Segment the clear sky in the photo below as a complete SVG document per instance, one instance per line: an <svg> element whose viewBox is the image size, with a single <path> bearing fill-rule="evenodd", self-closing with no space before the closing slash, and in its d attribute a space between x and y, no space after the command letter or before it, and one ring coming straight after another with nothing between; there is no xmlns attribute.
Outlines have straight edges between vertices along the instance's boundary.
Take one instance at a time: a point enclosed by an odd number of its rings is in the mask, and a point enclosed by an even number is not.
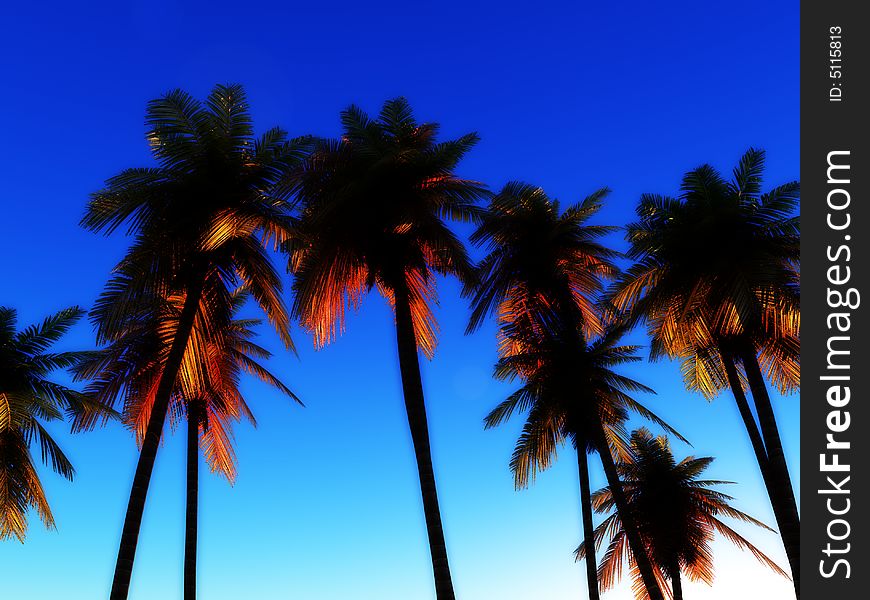
<svg viewBox="0 0 870 600"><path fill-rule="evenodd" d="M127 242L121 237L105 239L77 227L88 194L122 168L150 164L142 120L146 101L178 86L202 98L219 81L246 85L259 131L278 124L295 134L337 135L339 110L353 102L374 113L385 99L405 94L422 120L440 121L446 136L477 130L483 140L461 166L461 173L497 188L512 178L534 183L567 202L607 184L614 191L598 222L625 224L641 192L675 193L682 173L706 161L728 172L748 146L768 149L767 182L772 185L798 178L798 2L494 2L442 1L136 2L5 3L0 17L3 135L0 151L1 304L17 307L23 325L73 303L90 307ZM392 319L383 299L371 295L335 345L315 353L305 332L295 329L299 358L279 352L269 364L308 404L304 410L252 381L244 385L260 423L238 428L239 479L234 487L204 471L201 484L200 593L207 600L431 600L434 596L417 481L401 397ZM489 378L496 355L492 323L473 336L463 336L468 311L454 281L440 284L440 344L434 361L422 364L436 471L456 593L463 600L571 599L585 597L582 566L572 561L580 536L576 462L571 449L527 491L514 492L507 464L521 420L496 431L482 431L481 418L513 388ZM33 516L27 544L0 543L4 597L91 600L107 596L137 452L129 432L117 425L76 437L52 427L79 471L74 485L41 469L59 531L47 533ZM709 474L733 481L737 506L772 524L773 520L745 433L729 395L710 403L683 390L676 364L639 364L631 374L660 393L644 400L690 439L695 448L675 443L675 453L719 456ZM161 447L146 509L131 591L131 600L180 599L183 538L183 427ZM790 597L790 584L724 544L718 544L716 588L687 588L696 600ZM798 397L774 398L790 468L798 486ZM788 565L777 536L738 527L783 565ZM90 326L82 323L62 346L89 349L94 343ZM615 600L631 597L625 586L604 597ZM278 351L277 339L264 331L263 344ZM592 485L604 485L596 463Z"/></svg>

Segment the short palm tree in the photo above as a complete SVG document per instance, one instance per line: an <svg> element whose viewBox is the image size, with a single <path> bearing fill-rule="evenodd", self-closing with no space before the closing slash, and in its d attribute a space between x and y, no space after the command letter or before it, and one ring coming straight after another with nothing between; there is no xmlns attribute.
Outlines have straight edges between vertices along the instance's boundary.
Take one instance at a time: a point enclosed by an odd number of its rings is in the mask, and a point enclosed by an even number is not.
<svg viewBox="0 0 870 600"><path fill-rule="evenodd" d="M52 352L51 348L85 312L78 308L68 308L48 317L40 324L17 331L17 312L12 308L0 307L0 540L14 537L24 543L27 530L27 511L32 507L48 529L55 528L55 523L30 451L31 444L38 443L43 462L65 478L72 480L75 470L59 446L44 427L42 422L62 420L65 414L75 416L93 412L96 405L80 393L48 379L53 371L70 368L87 356L87 352Z"/></svg>
<svg viewBox="0 0 870 600"><path fill-rule="evenodd" d="M252 341L256 334L253 328L262 322L258 319L235 319L231 321L228 330L219 339L220 346L214 343L206 345L208 359L203 368L204 376L182 385L181 397L187 422L187 491L186 508L184 600L195 600L198 517L198 474L199 452L202 451L210 470L224 475L231 484L236 480L235 455L232 440L232 424L245 417L256 426L256 420L239 388L241 374L246 373L277 389L300 404L298 397L258 361L270 358L271 352ZM233 312L240 310L248 294L235 294L233 304Z"/></svg>
<svg viewBox="0 0 870 600"><path fill-rule="evenodd" d="M617 466L629 504L640 526L641 536L653 563L662 589L671 590L674 600L682 600L682 575L693 581L702 581L710 585L714 575L712 550L710 544L717 533L740 548L747 550L762 563L784 577L789 576L769 557L720 519L721 515L770 530L765 524L730 505L732 497L710 488L731 482L698 479L714 459L688 457L676 463L666 436L655 437L644 428L632 432L629 452ZM615 504L609 487L594 493L593 502L596 512L609 515L595 528L594 547L609 538L608 546L599 568L602 589L607 589L619 582L624 562L634 577L635 597L641 600L648 597L637 575L633 555L627 544L621 514L613 511ZM594 545L587 540L577 550L578 561Z"/></svg>
<svg viewBox="0 0 870 600"><path fill-rule="evenodd" d="M220 319L231 296L230 290L241 284L259 305L286 345L290 348L289 321L281 296L281 280L267 252L268 246L284 242L288 231L286 175L304 155L306 144L288 140L281 129L271 129L255 139L246 95L240 85L216 86L203 104L182 91L174 91L149 103L147 113L148 137L156 167L128 169L107 181L106 187L92 196L82 223L87 229L111 233L124 224L135 240L116 269L93 313L99 343L110 344L123 336L126 329L148 323L153 306L142 298L177 298L182 306L156 389L131 490L110 597L115 600L127 597L142 515L157 450L176 381L196 319L202 319L211 335L218 335L227 324Z"/></svg>
<svg viewBox="0 0 870 600"><path fill-rule="evenodd" d="M592 550L586 555L587 581L590 600L599 599L599 589L593 542L593 512L587 455L597 451L594 441L599 423L604 425L609 451L618 457L626 456L627 446L624 424L631 411L641 415L681 438L679 434L631 396L634 391L653 391L631 378L618 374L614 369L620 365L639 361L636 346L617 346L620 332L614 329L578 350L574 337L552 333L543 337L535 336L501 345L513 349L512 353L501 358L496 367L496 378L510 380L520 378L524 385L495 408L485 419L486 428L496 427L516 413L527 412L527 418L511 459L510 465L517 489L526 487L538 471L546 469L555 460L558 448L565 441L571 441L577 454L584 540ZM518 336L513 327L508 326L506 336Z"/></svg>
<svg viewBox="0 0 870 600"><path fill-rule="evenodd" d="M506 334L499 352L503 358L524 352L530 336L510 334L511 328L533 332L531 346L554 336L563 346L559 359L564 373L580 368L583 359L589 357L589 339L604 334L604 325L596 305L596 296L603 290L603 280L617 274L613 261L617 253L603 246L600 239L614 228L589 224L589 220L600 208L607 189L601 189L577 204L562 211L558 202L549 198L542 189L523 183L511 182L492 198L471 241L488 252L479 267L478 280L468 291L472 296L472 314L468 330L475 330L489 314L495 313ZM607 425L617 425L620 419L608 420L603 413L614 395L628 389L607 379L595 379L567 381L564 377L556 384L564 389L559 396L575 398L573 390L588 390L583 402L575 403L580 416L570 419L577 425L574 436L582 432L586 439L575 440L581 464L581 486L584 480L585 452L590 446L598 452L608 480L615 490L618 506L624 506L607 434ZM630 514L626 518L629 540L639 558L639 567L653 599L662 599L651 565L646 558ZM587 577L591 597L598 597L594 561L587 563ZM598 385L610 385L614 394L598 395L592 391ZM587 507L583 529L591 533L591 513L586 502L582 503ZM518 374L527 376L535 371Z"/></svg>
<svg viewBox="0 0 870 600"><path fill-rule="evenodd" d="M682 359L687 385L711 397L728 385L734 394L758 461L788 557L796 590L799 594L799 515L764 374L784 393L798 388L800 375L799 342L800 324L798 182L785 183L765 193L761 192L764 152L750 149L743 157L728 182L712 166L704 165L684 176L679 198L643 195L637 210L639 221L628 226L629 256L637 262L622 275L610 296L616 309L627 314L630 320L646 320L652 339L652 358L667 356ZM750 388L758 417L757 423L744 394L744 385Z"/></svg>
<svg viewBox="0 0 870 600"><path fill-rule="evenodd" d="M271 357L269 352L254 342L254 327L260 324L259 319L242 319L233 317L243 306L249 294L237 291L230 299L228 325L218 336L211 335L202 317L196 319L170 401L169 416L173 426L183 417L187 422L187 487L184 566L184 600L194 600L196 596L196 559L197 555L199 455L201 450L212 472L219 472L232 483L236 479L235 456L232 440L232 425L244 418L255 424L254 416L239 388L241 375L246 372L275 387L298 402L298 398L279 380L257 361ZM166 301L163 311L156 311L152 323L139 328L131 328L111 345L78 364L75 369L78 378L93 380L87 390L90 395L107 403L120 403L124 422L134 432L138 446L142 446L155 401L156 391L182 308L181 297L174 302ZM84 428L93 423L80 423Z"/></svg>
<svg viewBox="0 0 870 600"><path fill-rule="evenodd" d="M435 301L435 274L453 275L467 281L474 273L465 249L445 220L469 221L477 215L475 203L485 191L480 184L455 175L456 166L478 139L474 133L449 141L437 141L437 124L416 122L408 102L401 98L386 102L376 120L354 106L342 112L344 131L341 139L320 141L298 175L296 191L301 205L301 218L287 246L290 270L295 274L293 311L313 334L317 346L330 342L343 327L347 306L356 308L365 293L376 287L395 310L396 338L406 408L416 459L438 600L450 600L454 596L431 458L428 427L417 351L431 358L436 345L436 326L429 305Z"/></svg>

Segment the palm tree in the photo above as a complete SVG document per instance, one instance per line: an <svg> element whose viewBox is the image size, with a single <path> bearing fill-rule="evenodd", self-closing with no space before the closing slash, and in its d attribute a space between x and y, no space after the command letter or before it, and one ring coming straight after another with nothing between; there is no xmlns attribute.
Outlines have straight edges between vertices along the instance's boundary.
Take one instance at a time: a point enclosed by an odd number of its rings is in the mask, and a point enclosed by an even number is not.
<svg viewBox="0 0 870 600"><path fill-rule="evenodd" d="M731 482L699 479L700 474L714 461L711 457L688 457L677 463L665 436L654 437L648 430L642 428L632 433L629 452L618 468L630 506L640 525L642 538L654 565L662 589L668 589L667 580L671 581L673 600L682 600L682 573L690 580L712 584L714 573L712 552L710 545L716 532L740 548L747 550L762 563L784 577L789 577L775 562L719 518L723 516L749 523L770 530L766 525L729 504L733 497L710 488ZM623 563L628 563L634 578L635 597L639 600L647 598L642 582L638 580L632 552L625 542L625 533L620 512L614 512L605 518L595 530L594 543L586 541L577 549L577 559L582 558L593 545L597 547L608 537L609 543L599 569L603 590L612 587L620 579ZM596 512L607 515L616 507L609 487L594 493L593 502Z"/></svg>
<svg viewBox="0 0 870 600"><path fill-rule="evenodd" d="M595 296L602 291L604 278L615 276L616 268L611 261L618 255L598 241L614 228L589 224L588 220L598 211L608 190L600 189L581 202L562 211L558 202L550 199L542 189L513 181L493 197L471 241L488 252L479 267L480 273L476 285L468 290L473 297L469 332L477 328L488 315L497 312L500 323L534 332L540 341L557 331L566 349L561 359L566 373L578 368L589 355L588 339L604 334L604 326L595 304ZM587 439L575 440L582 486L586 487L585 458L579 450L591 447L597 451L620 509L625 506L607 434L607 425L618 423L604 418L605 399L590 393L583 398L588 402L576 404L582 411L575 422L584 422L583 433ZM662 596L630 515L624 515L629 541L635 550L642 576L652 598L661 600ZM503 357L522 351L527 336L507 335L500 351ZM627 388L604 381L574 379L562 394L568 397L575 386L606 383L612 388L611 396ZM592 598L597 595L593 562L587 565L587 578ZM591 532L591 510L587 509L584 518L584 531Z"/></svg>
<svg viewBox="0 0 870 600"><path fill-rule="evenodd" d="M245 417L256 426L256 420L239 388L241 373L247 373L274 387L300 404L299 398L276 377L257 361L271 357L270 352L253 341L254 327L260 324L259 319L234 319L221 341L224 347L217 347L212 343L207 352L209 359L204 368L204 381L192 381L187 392L182 385L183 402L187 418L187 483L184 573L184 600L196 600L196 570L198 519L198 458L201 450L212 472L219 472L232 484L236 479L235 458L231 430L233 423ZM240 310L248 294L237 294L234 298L233 311Z"/></svg>
<svg viewBox="0 0 870 600"><path fill-rule="evenodd" d="M287 140L283 131L275 128L254 139L249 109L242 87L218 85L203 104L179 89L149 103L146 118L150 145L157 167L128 169L107 181L106 187L92 196L82 223L88 229L110 233L125 224L135 240L115 271L93 313L99 344L109 344L122 337L127 329L150 322L153 302L143 302L142 297L177 298L181 307L156 387L129 500L110 597L115 600L127 597L142 515L153 466L172 394L197 317L203 320L210 336L217 336L227 324L220 321L233 289L240 283L258 303L287 347L291 347L288 317L282 301L280 277L265 249L285 241L288 228L286 175L304 155L305 144Z"/></svg>
<svg viewBox="0 0 870 600"><path fill-rule="evenodd" d="M194 600L196 596L196 559L197 555L199 455L201 450L211 471L220 473L232 484L236 479L235 456L232 440L232 425L244 418L256 424L253 414L239 388L241 375L247 372L301 403L294 393L257 361L271 357L270 352L254 342L255 328L261 320L234 318L250 295L239 289L231 297L227 329L216 336L210 336L203 318L196 318L171 398L168 413L173 430L181 418L187 420L187 483L184 567L184 599ZM137 444L141 449L155 401L155 393L178 322L182 302L178 298L164 302L163 311L155 311L155 318L149 326L128 329L123 336L76 366L76 378L94 381L87 389L88 394L111 404L121 403L125 424L134 432ZM81 428L94 424L79 422Z"/></svg>
<svg viewBox="0 0 870 600"><path fill-rule="evenodd" d="M687 385L711 398L727 385L732 390L755 453L787 553L796 591L799 596L800 522L792 486L764 374L784 393L797 389L800 383L799 332L800 324L798 182L787 183L761 193L764 151L751 149L742 157L729 182L712 167L706 164L684 175L679 198L643 195L637 210L639 221L628 226L629 256L637 262L619 279L611 298L617 310L628 312L630 320L646 320L652 339L652 358L667 356L682 359ZM757 423L744 393L744 385L750 389L758 418Z"/></svg>
<svg viewBox="0 0 870 600"><path fill-rule="evenodd" d="M0 541L15 536L21 543L26 539L28 509L33 508L46 527L55 529L55 522L30 451L30 445L38 443L42 461L63 477L72 480L76 470L41 422L63 420L65 414L72 416L99 412L99 407L84 395L48 379L53 371L70 368L87 356L86 352L51 352L51 348L85 312L77 307L62 310L36 325L17 331L17 310L0 306Z"/></svg>
<svg viewBox="0 0 870 600"><path fill-rule="evenodd" d="M344 131L341 139L320 141L298 175L296 190L301 204L301 218L288 244L289 268L295 274L293 311L313 334L317 347L328 343L344 328L345 306L357 307L364 293L376 287L394 308L398 353L406 410L415 453L438 600L452 600L454 596L433 471L418 351L431 359L436 345L436 326L429 306L436 298L435 274L454 275L466 281L474 274L464 246L446 224L447 219L469 221L477 215L475 203L485 191L480 184L457 176L453 170L478 139L474 133L449 141L436 142L437 124L416 122L408 102L401 98L385 102L378 119L371 119L357 107L350 107L341 114Z"/></svg>
<svg viewBox="0 0 870 600"><path fill-rule="evenodd" d="M631 397L630 393L636 391L653 392L649 388L612 370L619 365L638 361L636 346L617 346L620 332L612 330L578 351L573 336L550 334L541 339L537 336L501 345L516 350L500 359L496 367L496 377L503 380L522 379L524 385L495 408L485 419L486 428L496 427L517 412L528 412L526 421L510 462L517 489L526 487L537 471L546 469L555 459L559 445L570 440L577 453L584 539L591 551L586 556L587 583L590 600L600 598L593 540L593 513L587 456L597 450L593 443L598 422L603 423L610 452L619 457L625 456L627 447L624 423L632 410L684 439L654 414ZM508 332L502 335L518 335L507 325Z"/></svg>

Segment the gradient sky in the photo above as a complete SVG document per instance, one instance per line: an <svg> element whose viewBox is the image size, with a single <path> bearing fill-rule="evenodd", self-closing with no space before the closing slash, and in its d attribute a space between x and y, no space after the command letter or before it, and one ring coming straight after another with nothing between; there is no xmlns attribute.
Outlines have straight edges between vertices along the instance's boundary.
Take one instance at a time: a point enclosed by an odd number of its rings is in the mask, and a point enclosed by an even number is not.
<svg viewBox="0 0 870 600"><path fill-rule="evenodd" d="M675 193L682 173L707 161L728 172L749 145L768 149L768 185L798 178L798 2L547 3L474 2L163 2L5 3L0 17L4 145L0 145L0 254L6 261L0 280L0 303L18 308L22 326L69 305L91 306L127 242L121 237L105 239L77 228L87 196L121 168L150 164L142 120L146 101L178 86L202 98L217 81L245 84L259 131L278 124L295 134L337 135L339 110L353 102L374 113L385 99L405 94L422 120L440 121L445 137L476 130L483 140L461 166L461 173L497 188L514 178L540 185L552 195L571 202L605 184L614 190L598 223L625 224L641 192ZM244 383L260 425L237 428L239 478L235 487L204 471L201 479L200 596L206 600L246 598L316 600L429 600L434 598L419 492L401 396L391 316L384 301L373 294L336 344L315 353L305 332L295 329L299 358L278 352L269 365L308 404L304 410L257 383ZM585 596L583 568L572 560L580 535L576 463L571 449L527 491L514 492L507 462L522 420L495 431L482 431L481 418L514 387L489 378L496 356L492 323L473 336L463 335L468 312L454 281L440 283L440 344L434 361L423 365L435 465L455 586L462 600L572 599ZM33 515L27 544L0 543L6 598L90 600L107 596L136 455L131 435L119 425L72 437L58 424L52 427L79 471L74 485L41 469L59 531L47 533ZM695 448L676 443L675 454L717 455L709 475L732 481L737 506L772 524L774 519L733 401L727 394L710 403L683 390L677 364L641 364L631 374L659 392L644 400L691 440ZM146 507L130 600L180 599L183 537L183 427L162 446ZM717 585L688 587L686 594L698 600L790 597L791 585L725 544L717 544ZM791 472L798 486L798 397L774 397ZM787 562L777 535L737 527L785 566ZM61 344L65 348L93 348L93 330L84 322ZM625 585L604 598L630 599ZM263 344L278 351L276 339L264 331ZM594 465L593 487L603 486L603 474Z"/></svg>

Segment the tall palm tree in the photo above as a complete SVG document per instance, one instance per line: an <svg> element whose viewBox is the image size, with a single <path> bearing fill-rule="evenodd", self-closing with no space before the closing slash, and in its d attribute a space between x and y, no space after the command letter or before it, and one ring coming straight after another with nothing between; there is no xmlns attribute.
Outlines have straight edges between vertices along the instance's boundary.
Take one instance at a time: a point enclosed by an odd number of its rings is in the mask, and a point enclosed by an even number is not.
<svg viewBox="0 0 870 600"><path fill-rule="evenodd" d="M723 516L752 524L770 530L765 524L730 505L732 497L711 488L732 482L698 479L714 459L688 457L676 463L666 436L655 437L647 430L642 428L632 433L629 451L618 467L629 504L640 525L642 538L654 565L662 589L668 589L667 580L671 581L670 587L674 600L682 600L682 573L690 580L712 584L714 574L712 549L710 545L716 532L740 548L747 550L762 563L784 577L789 577L775 562L718 517ZM605 518L595 530L594 543L586 541L577 549L578 561L594 546L598 546L608 537L609 543L599 569L603 589L608 589L619 581L623 563L627 563L634 578L635 597L639 600L647 598L642 582L638 580L633 554L625 542L625 533L620 512L615 512ZM609 514L616 507L609 487L594 493L593 502L597 513Z"/></svg>
<svg viewBox="0 0 870 600"><path fill-rule="evenodd" d="M617 274L612 261L618 254L601 244L600 239L614 228L589 224L589 220L599 209L608 190L602 189L562 211L558 202L550 199L542 189L513 181L494 196L471 240L488 252L479 267L480 273L476 284L470 290L473 309L468 331L476 329L488 315L497 312L499 323L534 331L540 340L558 331L565 346L563 361L567 373L579 367L589 351L589 338L604 334L604 325L595 304L596 296L603 290L603 280ZM581 486L585 486L585 449L592 447L597 451L620 509L625 507L606 429L608 422L601 412L607 404L590 392L584 399L588 402L576 404L584 411L574 421L590 425L582 430L587 439L575 440L580 464ZM662 598L651 564L647 559L631 515L624 515L629 541L635 550L642 576L652 598L658 600ZM500 351L503 357L522 350L527 336L507 335ZM587 567L590 596L597 596L593 560ZM591 513L585 500L584 531L591 531ZM592 382L576 379L573 386L588 386ZM622 392L617 384L612 393Z"/></svg>
<svg viewBox="0 0 870 600"><path fill-rule="evenodd" d="M429 304L436 299L435 274L454 275L467 281L474 273L465 249L445 220L469 221L477 215L475 203L485 191L480 184L455 175L456 165L478 140L474 133L449 141L436 141L438 126L433 123L418 123L404 97L386 102L377 119L371 119L358 107L350 107L340 115L345 132L339 140L320 141L298 175L296 190L301 204L301 218L286 248L289 254L289 268L295 274L293 311L313 334L317 346L330 342L344 326L346 306L357 307L363 295L375 287L394 308L398 354L406 409L416 459L438 600L452 600L454 596L433 470L426 413L417 351L431 358L435 349L436 327Z"/></svg>
<svg viewBox="0 0 870 600"><path fill-rule="evenodd" d="M54 371L71 367L87 356L86 352L52 352L51 348L85 312L78 307L68 308L48 317L40 324L17 331L17 310L0 306L0 541L13 537L24 543L27 530L27 511L32 507L47 528L55 529L55 522L30 451L31 444L38 444L42 461L63 477L72 480L76 471L60 447L43 426L42 422L62 420L65 415L74 416L99 412L97 405L82 394L50 380L49 376Z"/></svg>
<svg viewBox="0 0 870 600"><path fill-rule="evenodd" d="M572 442L577 454L584 540L591 551L585 556L589 600L599 599L599 588L593 541L593 512L587 455L597 451L592 441L599 422L604 425L610 452L619 457L626 456L627 446L624 424L630 412L635 412L683 438L630 395L634 391L653 392L638 382L614 371L619 365L639 361L635 346L618 346L619 332L614 329L578 350L573 337L553 333L542 338L535 336L506 344L514 352L501 358L496 367L496 377L505 380L521 379L524 385L495 408L485 419L486 428L496 427L517 412L528 412L526 421L513 453L510 464L517 489L526 487L537 471L545 469L555 460L558 446L567 441ZM512 326L507 326L509 336L517 335Z"/></svg>
<svg viewBox="0 0 870 600"><path fill-rule="evenodd" d="M201 450L211 471L220 473L233 483L236 477L235 456L232 440L232 425L244 418L256 424L253 414L239 388L241 375L247 372L301 403L294 393L258 362L272 354L254 342L255 328L261 320L235 318L250 295L237 289L226 309L231 311L226 329L217 336L210 335L203 319L197 315L170 401L168 416L173 429L181 419L187 420L187 473L184 569L184 599L194 600L196 596L196 561L197 555L199 455ZM156 310L152 323L129 329L109 346L80 362L75 369L77 378L93 380L87 389L88 394L110 404L121 404L124 422L134 433L138 447L142 446L155 402L155 394L178 323L183 297L165 301L162 311ZM94 423L79 422L79 427L88 427Z"/></svg>
<svg viewBox="0 0 870 600"><path fill-rule="evenodd" d="M143 297L178 298L182 306L156 389L131 490L110 597L115 600L127 597L140 526L153 466L171 398L196 318L202 319L211 336L217 336L226 324L219 321L233 289L240 283L258 303L286 345L291 348L288 317L281 298L281 280L267 252L267 247L284 242L288 229L286 175L305 153L305 144L287 140L285 133L275 127L255 139L249 109L243 89L237 85L218 85L202 103L179 89L149 103L146 114L147 136L157 167L127 169L106 182L106 188L93 195L81 223L85 228L110 234L124 224L135 240L115 271L93 312L99 342L110 344L124 335L125 330L149 321L153 303L141 301Z"/></svg>
<svg viewBox="0 0 870 600"><path fill-rule="evenodd" d="M787 553L796 591L799 596L800 528L795 498L764 374L784 393L798 388L800 376L799 339L800 318L798 182L789 182L762 194L763 151L751 149L742 157L729 182L712 167L706 164L684 175L679 198L644 195L637 209L639 221L628 226L629 256L637 262L622 275L611 296L616 309L627 312L632 320L645 320L653 340L651 356L681 358L687 385L711 397L727 386L732 390L758 462ZM744 393L744 386L751 390L757 422Z"/></svg>

